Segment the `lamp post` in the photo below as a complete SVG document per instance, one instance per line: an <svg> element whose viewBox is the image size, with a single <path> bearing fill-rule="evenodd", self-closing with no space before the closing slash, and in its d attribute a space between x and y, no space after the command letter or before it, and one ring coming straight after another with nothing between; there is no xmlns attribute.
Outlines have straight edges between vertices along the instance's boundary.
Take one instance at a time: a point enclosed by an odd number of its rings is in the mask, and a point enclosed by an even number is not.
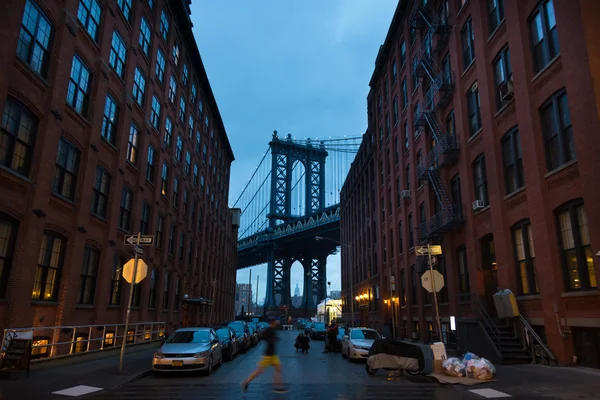
<svg viewBox="0 0 600 400"><path fill-rule="evenodd" d="M353 272L351 268L349 268L350 270L350 291L351 313L351 327L354 327L354 309L353 288ZM338 244L341 246L344 246L351 249L351 245L345 244L333 239L319 236L315 236L315 240L319 241L322 240L328 240Z"/></svg>

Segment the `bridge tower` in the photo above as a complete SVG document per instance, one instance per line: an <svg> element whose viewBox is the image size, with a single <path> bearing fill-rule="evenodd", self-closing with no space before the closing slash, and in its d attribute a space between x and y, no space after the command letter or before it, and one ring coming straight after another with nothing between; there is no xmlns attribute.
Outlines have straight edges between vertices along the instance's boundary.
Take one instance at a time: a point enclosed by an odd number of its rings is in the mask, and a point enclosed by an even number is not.
<svg viewBox="0 0 600 400"><path fill-rule="evenodd" d="M279 224L290 222L300 217L319 213L325 209L325 161L328 154L323 143L314 145L309 141L305 144L295 143L289 133L286 139L280 139L274 130L272 140L269 144L272 156L270 207L268 216L270 232ZM310 310L316 309L317 304L326 297L326 262L329 252L320 254L305 254L294 257L288 252L283 256L276 257L276 244L271 244L267 249L267 263L268 267L265 309L267 313L275 314L283 306L291 307L291 293L290 272L292 264L298 260L304 267L304 286L302 306L305 312L296 314L306 314ZM305 183L304 216L292 215L292 172L296 162L302 163L305 169L304 185Z"/></svg>

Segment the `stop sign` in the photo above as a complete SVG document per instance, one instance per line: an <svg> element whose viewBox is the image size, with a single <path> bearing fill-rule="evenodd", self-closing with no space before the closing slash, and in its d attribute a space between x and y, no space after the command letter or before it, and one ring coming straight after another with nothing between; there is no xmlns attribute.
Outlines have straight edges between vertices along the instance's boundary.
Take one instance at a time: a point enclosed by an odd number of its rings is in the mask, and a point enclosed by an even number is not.
<svg viewBox="0 0 600 400"><path fill-rule="evenodd" d="M131 258L123 267L122 276L128 283L132 283L133 279L135 259ZM138 258L138 262L135 283L140 283L147 275L147 271L148 267L146 263L140 258Z"/></svg>
<svg viewBox="0 0 600 400"><path fill-rule="evenodd" d="M422 282L422 287L431 293L434 292L433 288L435 285L435 291L438 292L444 287L444 279L443 275L436 270L427 270L422 276L421 280Z"/></svg>

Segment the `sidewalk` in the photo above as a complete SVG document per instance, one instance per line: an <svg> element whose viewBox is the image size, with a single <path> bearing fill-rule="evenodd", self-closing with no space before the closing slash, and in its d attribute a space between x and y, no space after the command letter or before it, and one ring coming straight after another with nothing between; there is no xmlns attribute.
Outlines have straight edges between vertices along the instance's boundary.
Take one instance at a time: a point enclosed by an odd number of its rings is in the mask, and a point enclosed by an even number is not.
<svg viewBox="0 0 600 400"><path fill-rule="evenodd" d="M574 367L551 367L539 365L512 365L502 366L496 366L498 381L466 387L461 385L459 389L465 391L489 388L511 395L514 399L546 399L569 400L574 399L581 400L600 399L600 370Z"/></svg>
<svg viewBox="0 0 600 400"><path fill-rule="evenodd" d="M125 354L125 370L123 374L118 374L119 354L105 358L69 365L64 365L37 371L31 371L28 379L25 372L14 374L9 378L0 379L0 400L41 399L66 399L71 397L63 395L57 395L52 393L80 385L84 385L102 389L104 391L112 390L127 383L147 375L151 369L151 360L156 349L152 348Z"/></svg>

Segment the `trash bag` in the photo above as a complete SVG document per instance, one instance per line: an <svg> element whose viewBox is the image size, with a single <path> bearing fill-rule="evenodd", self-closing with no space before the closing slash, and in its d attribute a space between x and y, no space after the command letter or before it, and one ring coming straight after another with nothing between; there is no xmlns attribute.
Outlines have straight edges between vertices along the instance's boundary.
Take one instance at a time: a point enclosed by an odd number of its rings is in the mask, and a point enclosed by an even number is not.
<svg viewBox="0 0 600 400"><path fill-rule="evenodd" d="M467 352L463 357L463 362L465 365L471 360L479 360L480 358L480 357L471 352Z"/></svg>
<svg viewBox="0 0 600 400"><path fill-rule="evenodd" d="M493 378L496 372L496 370L492 363L488 360L484 358L478 359L472 359L467 362L466 367L467 377L469 378L483 380L489 380Z"/></svg>
<svg viewBox="0 0 600 400"><path fill-rule="evenodd" d="M466 367L464 363L459 358L453 357L447 359L442 362L442 366L446 374L450 376L457 377L462 377L466 376Z"/></svg>

